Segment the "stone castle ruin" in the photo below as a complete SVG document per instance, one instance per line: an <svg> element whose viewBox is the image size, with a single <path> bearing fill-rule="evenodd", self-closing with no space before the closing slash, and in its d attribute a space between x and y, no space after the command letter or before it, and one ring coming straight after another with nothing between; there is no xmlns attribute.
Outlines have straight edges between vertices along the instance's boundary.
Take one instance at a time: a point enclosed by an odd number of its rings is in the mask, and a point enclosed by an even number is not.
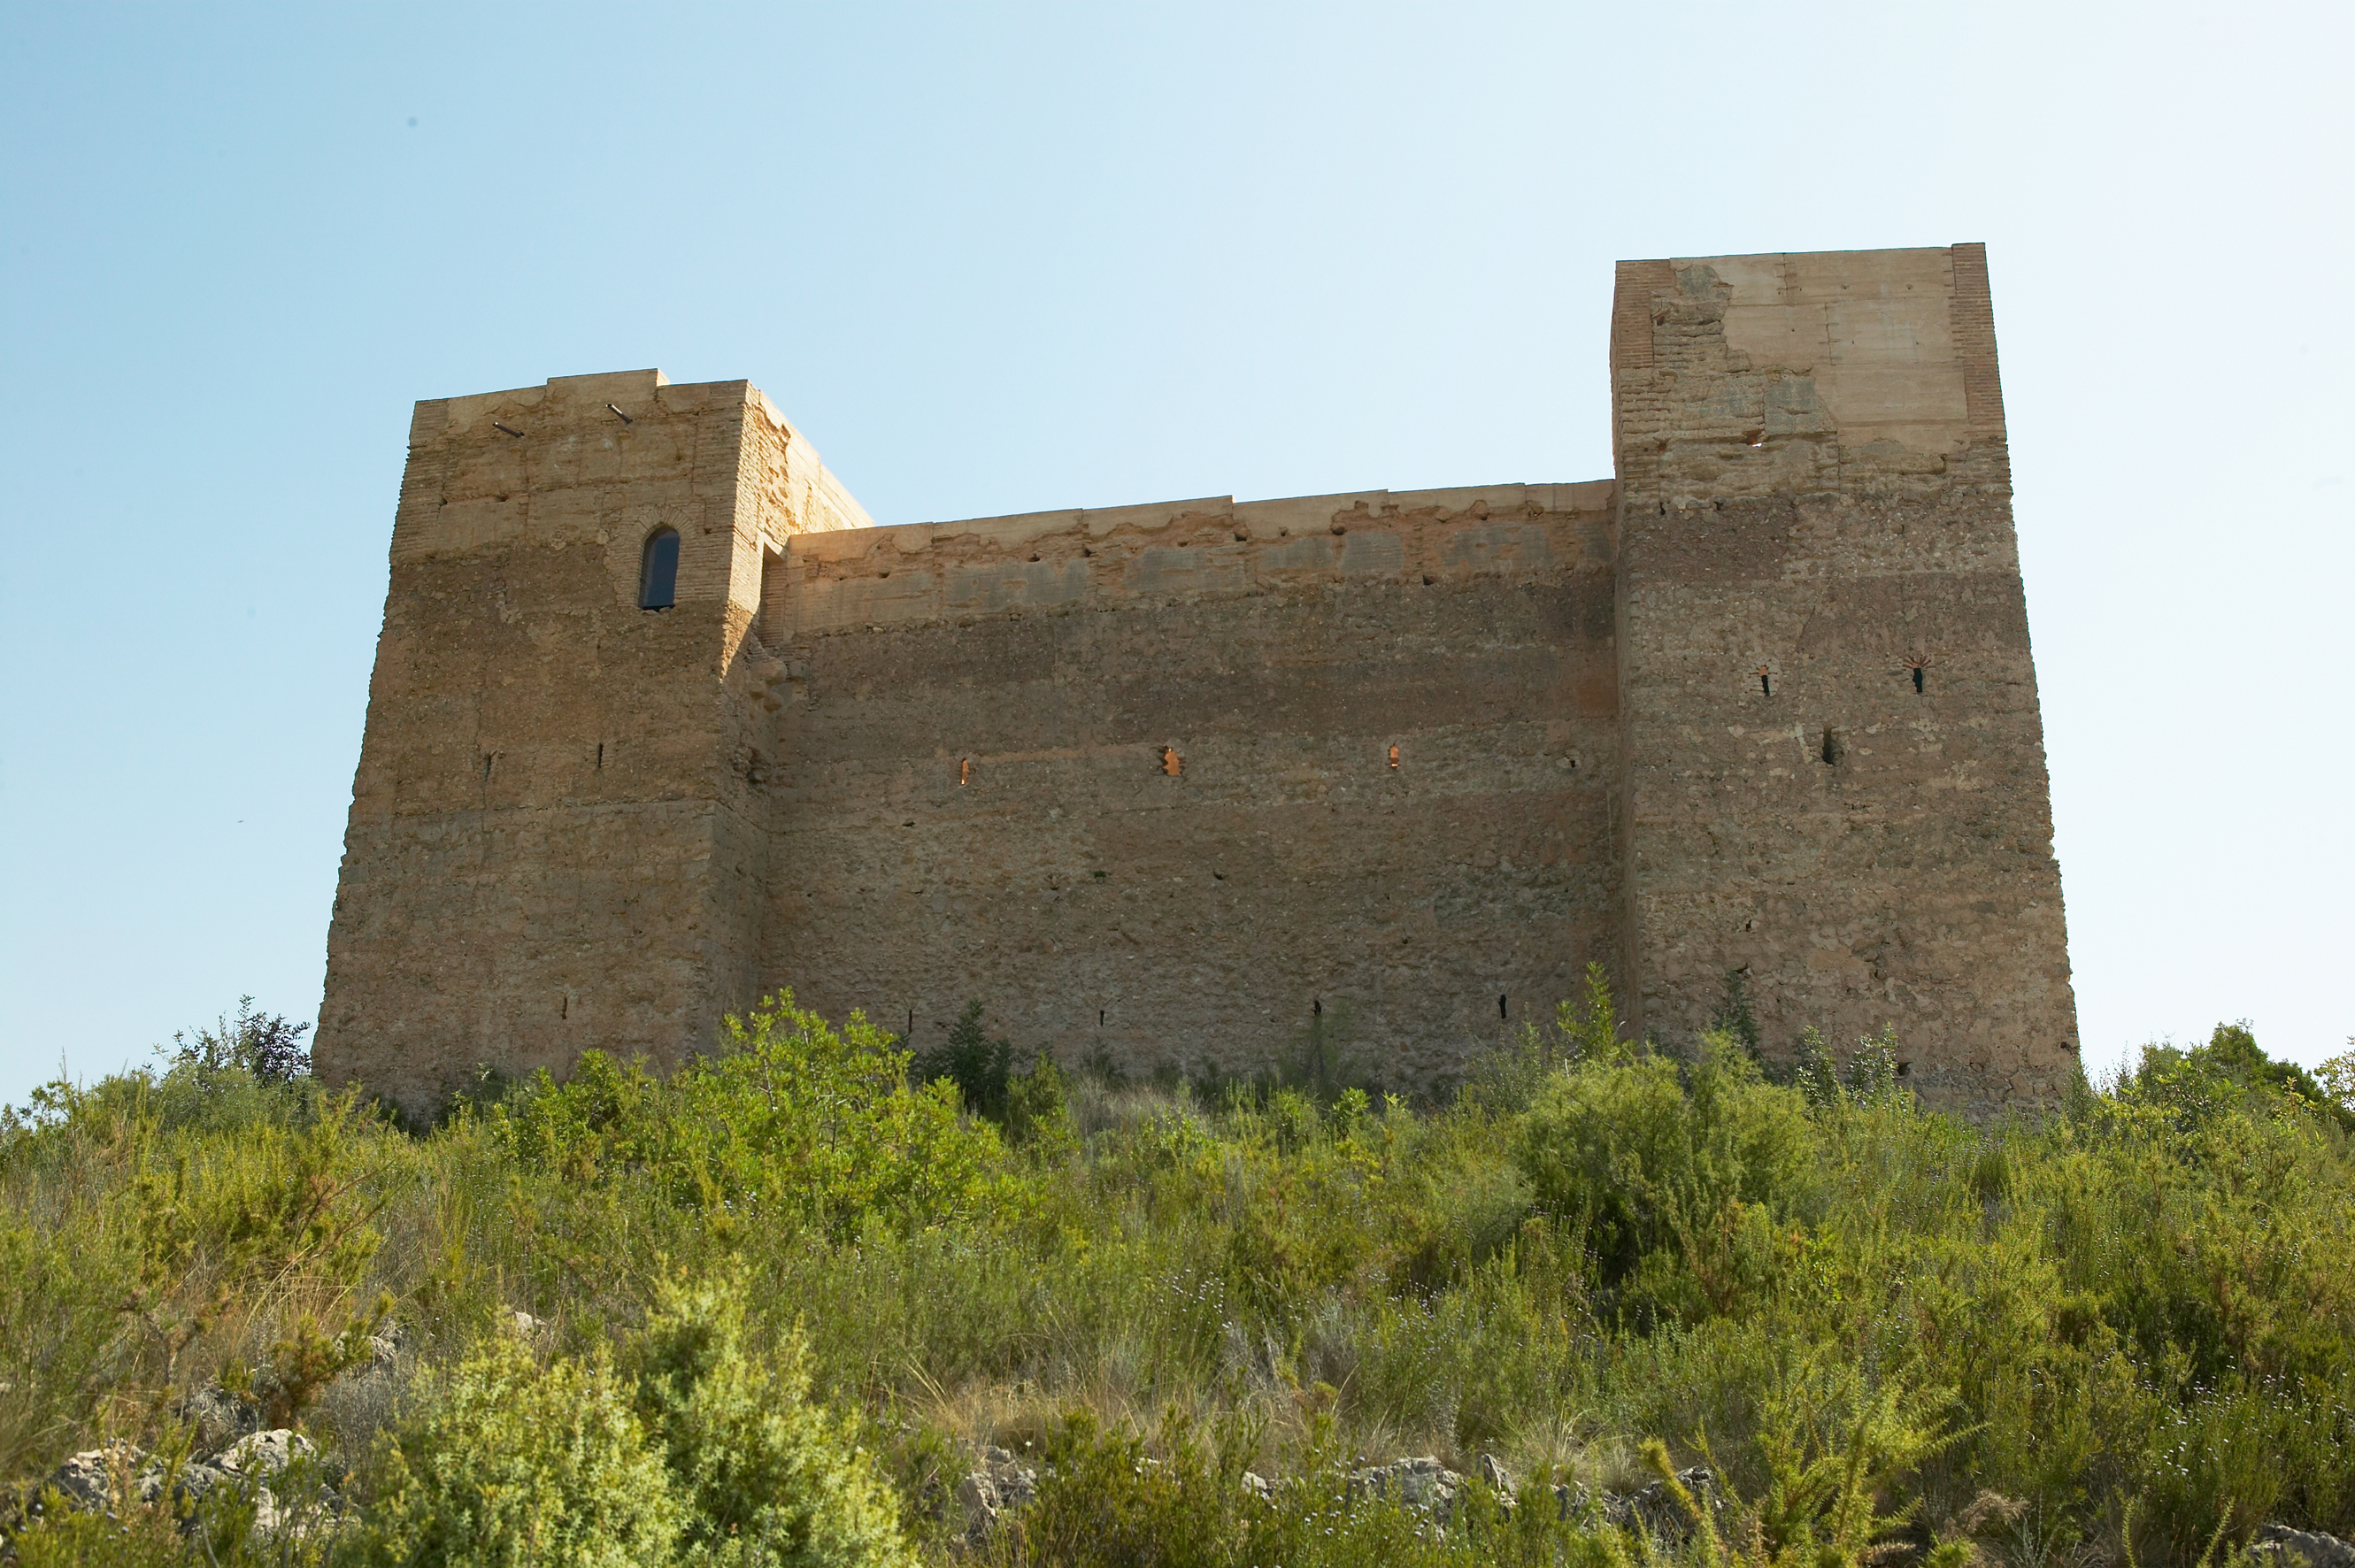
<svg viewBox="0 0 2355 1568"><path fill-rule="evenodd" d="M2021 582L1984 247L1623 262L1610 338L1616 479L1239 501L1228 498L876 527L794 428L745 381L678 386L648 370L418 403L391 546L390 583L329 944L318 1068L423 1109L487 1066L563 1072L589 1048L674 1061L712 1042L719 1018L774 988L935 1044L970 997L1019 1046L1145 1071L1246 1073L1316 1060L1401 1087L1444 1081L1484 1044L1577 993L1590 960L1611 972L1632 1029L1678 1042L1702 1027L1741 970L1769 1054L1788 1053L1806 1025L1842 1043L1893 1025L1908 1080L1935 1104L2050 1103L2075 1072L2075 1017Z"/></svg>

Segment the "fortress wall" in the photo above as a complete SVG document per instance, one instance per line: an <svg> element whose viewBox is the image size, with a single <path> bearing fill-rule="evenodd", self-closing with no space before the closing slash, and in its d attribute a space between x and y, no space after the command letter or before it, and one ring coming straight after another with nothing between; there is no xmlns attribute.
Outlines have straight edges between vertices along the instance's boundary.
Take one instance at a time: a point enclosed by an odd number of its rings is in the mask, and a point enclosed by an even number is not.
<svg viewBox="0 0 2355 1568"><path fill-rule="evenodd" d="M1430 1081L1497 1030L1499 995L1517 1021L1573 991L1584 963L1612 957L1617 901L1609 816L1615 770L1610 485L1231 501L1225 499L794 537L779 604L788 674L778 715L767 972L829 1015L858 1008L932 1044L971 997L1022 1048L1197 1072L1327 1058L1397 1084Z"/></svg>
<svg viewBox="0 0 2355 1568"><path fill-rule="evenodd" d="M569 1066L591 1042L671 1058L708 1035L719 1008L755 985L767 825L736 764L749 721L725 688L750 612L738 491L748 444L760 464L783 465L789 439L743 382L677 387L649 372L551 379L545 387L418 404L392 547L391 577L335 916L316 1061L331 1082L357 1078L414 1106L432 1103L488 1061L511 1073ZM683 539L677 608L652 614L636 607L642 541L665 525ZM791 531L790 497L780 496L748 526Z"/></svg>
<svg viewBox="0 0 2355 1568"><path fill-rule="evenodd" d="M1023 1049L1197 1073L1309 1066L1407 1087L1444 1079L1498 1028L1573 995L1588 961L1609 965L1636 1026L1678 1046L1708 1022L1728 970L1743 972L1770 1053L1817 1026L1838 1046L1892 1025L1914 1084L1947 1104L2050 1104L2073 1074L2075 1032L1983 251L1952 249L1623 263L1611 332L1617 481L1236 501L1228 496L878 528L762 395L742 381L675 387L645 370L417 405L314 1052L321 1071L424 1109L486 1064L566 1071L590 1046L669 1061L711 1040L719 1015L781 984L832 1017L858 1008L931 1045L971 997ZM676 607L637 607L641 546L665 526L683 541Z"/></svg>
<svg viewBox="0 0 2355 1568"><path fill-rule="evenodd" d="M1803 1026L1817 1025L1837 1047L1893 1024L1917 1087L1947 1104L2052 1101L2073 1073L2075 1030L2035 684L2018 561L1983 251L1941 250L1622 263L1614 311L1613 368L1621 494L1620 642L1628 949L1639 979L1639 1022L1672 1039L1704 1023L1727 970L1745 970L1770 1052L1788 1053Z"/></svg>

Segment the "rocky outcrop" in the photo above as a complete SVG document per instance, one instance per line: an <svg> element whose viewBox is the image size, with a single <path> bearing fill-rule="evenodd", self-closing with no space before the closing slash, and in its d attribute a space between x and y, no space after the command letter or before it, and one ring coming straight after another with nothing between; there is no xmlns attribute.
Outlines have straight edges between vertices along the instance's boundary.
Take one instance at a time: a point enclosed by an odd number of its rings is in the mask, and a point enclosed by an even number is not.
<svg viewBox="0 0 2355 1568"><path fill-rule="evenodd" d="M1344 1495L1348 1500L1387 1499L1443 1525L1453 1523L1468 1487L1484 1486L1508 1512L1520 1505L1515 1477L1501 1459L1485 1452L1477 1456L1476 1482L1433 1456L1403 1457L1380 1466L1361 1463L1344 1478ZM1550 1503L1563 1522L1586 1516L1677 1548L1691 1535L1694 1523L1665 1481L1657 1481L1634 1492L1591 1497L1586 1488L1557 1484L1550 1488ZM1036 1495L1039 1475L1006 1448L990 1446L979 1450L976 1465L958 1482L954 1494L968 1542L979 1543L1007 1514L1028 1504ZM1678 1472L1677 1478L1697 1504L1714 1517L1723 1510L1727 1499L1710 1470L1697 1467ZM1242 1491L1264 1503L1273 1503L1285 1484L1246 1470L1240 1479Z"/></svg>
<svg viewBox="0 0 2355 1568"><path fill-rule="evenodd" d="M2276 1522L2260 1526L2245 1555L2271 1568L2355 1568L2355 1544L2327 1534L2299 1531Z"/></svg>
<svg viewBox="0 0 2355 1568"><path fill-rule="evenodd" d="M1690 1536L1694 1522L1665 1481L1656 1481L1630 1494L1602 1493L1597 1512L1609 1524L1668 1543L1680 1545ZM1705 1467L1695 1467L1677 1473L1677 1479L1695 1502L1714 1519L1723 1511L1727 1499L1712 1473ZM1507 1510L1518 1507L1518 1486L1509 1468L1494 1455L1484 1453L1477 1457L1480 1479L1496 1493ZM1550 1490L1557 1519L1566 1522L1587 1513L1594 1500L1584 1488L1556 1483Z"/></svg>
<svg viewBox="0 0 2355 1568"><path fill-rule="evenodd" d="M1656 1481L1630 1494L1604 1494L1602 1515L1614 1526L1666 1541L1681 1544L1691 1533L1696 1522L1676 1499L1666 1481ZM1677 1480L1699 1507L1708 1511L1713 1520L1721 1514L1728 1499L1711 1471L1700 1466L1677 1472Z"/></svg>
<svg viewBox="0 0 2355 1568"><path fill-rule="evenodd" d="M155 1507L167 1503L187 1530L196 1528L225 1505L250 1500L253 1507L252 1534L258 1539L273 1539L297 1522L275 1486L293 1466L317 1458L314 1445L300 1434L283 1428L250 1433L205 1458L173 1468L163 1460L125 1443L78 1453L60 1464L27 1509L37 1516L55 1499L69 1509L113 1513L122 1506ZM319 1519L339 1516L343 1503L331 1490L314 1488Z"/></svg>
<svg viewBox="0 0 2355 1568"><path fill-rule="evenodd" d="M1359 1467L1348 1474L1345 1493L1352 1501L1364 1497L1390 1499L1414 1511L1427 1513L1443 1524L1452 1520L1465 1479L1433 1456L1398 1459L1386 1466Z"/></svg>
<svg viewBox="0 0 2355 1568"><path fill-rule="evenodd" d="M978 1541L991 1531L1004 1512L1027 1505L1036 1495L1038 1476L1035 1469L1023 1466L1010 1451L999 1446L986 1446L979 1452L977 1466L960 1481L954 1495L964 1519L964 1531L968 1540Z"/></svg>

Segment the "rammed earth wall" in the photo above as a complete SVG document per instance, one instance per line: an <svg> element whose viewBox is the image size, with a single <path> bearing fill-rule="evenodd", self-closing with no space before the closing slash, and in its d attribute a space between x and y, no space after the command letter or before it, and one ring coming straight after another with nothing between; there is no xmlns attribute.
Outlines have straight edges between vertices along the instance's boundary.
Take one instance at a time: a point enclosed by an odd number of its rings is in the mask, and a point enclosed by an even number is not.
<svg viewBox="0 0 2355 1568"><path fill-rule="evenodd" d="M1570 995L1588 961L1610 967L1642 1027L1673 1039L1700 1024L1731 969L1744 969L1771 1050L1812 1023L1838 1041L1893 1024L1924 1092L1962 1104L2050 1101L2073 1069L2073 1021L1980 251L1936 251L1625 264L1613 330L1618 481L1163 505L876 528L762 395L742 382L674 388L648 371L419 405L335 925L318 1061L422 1108L485 1066L565 1069L591 1046L670 1061L709 1041L718 1015L776 987L933 1041L971 997L1022 1047L1189 1074L1315 1067L1407 1087L1442 1082L1497 1032ZM663 527L682 538L676 604L638 608L641 549Z"/></svg>

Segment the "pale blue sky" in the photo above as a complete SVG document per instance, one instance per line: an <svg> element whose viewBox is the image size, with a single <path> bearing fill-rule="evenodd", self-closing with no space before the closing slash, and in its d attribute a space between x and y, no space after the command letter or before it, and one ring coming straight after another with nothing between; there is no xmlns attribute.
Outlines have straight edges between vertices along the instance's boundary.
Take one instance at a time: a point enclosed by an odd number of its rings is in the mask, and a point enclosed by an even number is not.
<svg viewBox="0 0 2355 1568"><path fill-rule="evenodd" d="M2274 1052L2318 1061L2355 1033L2350 434L2349 7L1554 5L115 7L0 5L0 583L1 1100L56 1071L105 1072L251 991L265 1008L314 1017L411 400L654 364L679 381L749 377L793 417L881 522L1211 494L1246 496L1608 475L1605 340L1614 259L1987 241L2086 1060L2246 1016Z"/></svg>

